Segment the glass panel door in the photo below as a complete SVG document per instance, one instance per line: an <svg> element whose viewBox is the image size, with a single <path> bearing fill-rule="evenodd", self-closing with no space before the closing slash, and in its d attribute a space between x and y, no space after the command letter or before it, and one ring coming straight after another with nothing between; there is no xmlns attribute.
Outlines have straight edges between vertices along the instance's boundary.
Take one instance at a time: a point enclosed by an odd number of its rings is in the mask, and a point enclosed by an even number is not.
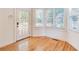
<svg viewBox="0 0 79 59"><path fill-rule="evenodd" d="M17 34L17 38L20 39L25 38L28 34L28 26L29 14L29 10L27 9L16 9L16 13L17 21L17 29L18 33Z"/></svg>

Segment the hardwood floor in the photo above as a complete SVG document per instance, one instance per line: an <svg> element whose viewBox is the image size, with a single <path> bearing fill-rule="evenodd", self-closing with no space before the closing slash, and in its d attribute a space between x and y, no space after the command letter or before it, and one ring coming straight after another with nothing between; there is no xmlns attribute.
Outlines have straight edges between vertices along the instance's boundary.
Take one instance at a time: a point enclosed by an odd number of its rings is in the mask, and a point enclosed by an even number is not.
<svg viewBox="0 0 79 59"><path fill-rule="evenodd" d="M30 37L28 38L17 42L9 45L2 48L0 48L0 51L76 51L76 49L74 48L68 43L67 42L55 39L44 36L39 36L41 37Z"/></svg>

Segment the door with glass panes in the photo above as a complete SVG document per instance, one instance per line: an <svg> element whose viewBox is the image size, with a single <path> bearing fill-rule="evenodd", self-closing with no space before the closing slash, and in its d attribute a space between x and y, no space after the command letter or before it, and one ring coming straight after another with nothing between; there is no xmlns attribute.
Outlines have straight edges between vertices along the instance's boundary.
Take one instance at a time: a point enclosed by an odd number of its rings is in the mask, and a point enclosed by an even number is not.
<svg viewBox="0 0 79 59"><path fill-rule="evenodd" d="M28 32L28 26L29 14L29 10L24 8L17 8L16 11L16 17L17 23L16 21L17 25L16 23L17 27L17 33L16 31L17 35L16 36L17 40L23 39L23 38L27 37L29 33Z"/></svg>

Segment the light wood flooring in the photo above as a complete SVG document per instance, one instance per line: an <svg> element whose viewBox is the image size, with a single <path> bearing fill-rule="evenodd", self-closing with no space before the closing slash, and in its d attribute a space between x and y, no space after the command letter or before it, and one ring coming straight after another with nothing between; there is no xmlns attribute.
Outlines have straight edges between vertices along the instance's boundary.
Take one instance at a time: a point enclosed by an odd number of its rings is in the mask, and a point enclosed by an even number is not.
<svg viewBox="0 0 79 59"><path fill-rule="evenodd" d="M18 41L14 43L4 47L0 48L0 51L78 51L68 43L67 42L56 39L50 38L45 36L41 36L39 37L30 37L26 39L24 39L20 41Z"/></svg>

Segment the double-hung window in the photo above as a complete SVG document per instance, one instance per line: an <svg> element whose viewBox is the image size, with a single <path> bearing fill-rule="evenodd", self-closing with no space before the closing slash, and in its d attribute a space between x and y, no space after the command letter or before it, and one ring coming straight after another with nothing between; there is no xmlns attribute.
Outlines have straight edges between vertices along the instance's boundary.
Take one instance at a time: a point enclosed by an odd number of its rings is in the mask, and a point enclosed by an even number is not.
<svg viewBox="0 0 79 59"><path fill-rule="evenodd" d="M46 26L50 26L49 27L51 26L52 28L53 24L53 12L54 14L52 7L51 9L47 9L46 12L47 17L46 15L47 21L46 19L47 23Z"/></svg>
<svg viewBox="0 0 79 59"><path fill-rule="evenodd" d="M35 9L35 26L38 27L44 26L43 20L44 21L45 20L44 17L44 9Z"/></svg>
<svg viewBox="0 0 79 59"><path fill-rule="evenodd" d="M74 31L75 31L79 32L79 8L72 8L70 11L70 19L69 17L70 21L70 28Z"/></svg>
<svg viewBox="0 0 79 59"><path fill-rule="evenodd" d="M55 26L56 28L60 28L63 29L64 27L64 8L55 8L55 16L54 20L55 22Z"/></svg>

